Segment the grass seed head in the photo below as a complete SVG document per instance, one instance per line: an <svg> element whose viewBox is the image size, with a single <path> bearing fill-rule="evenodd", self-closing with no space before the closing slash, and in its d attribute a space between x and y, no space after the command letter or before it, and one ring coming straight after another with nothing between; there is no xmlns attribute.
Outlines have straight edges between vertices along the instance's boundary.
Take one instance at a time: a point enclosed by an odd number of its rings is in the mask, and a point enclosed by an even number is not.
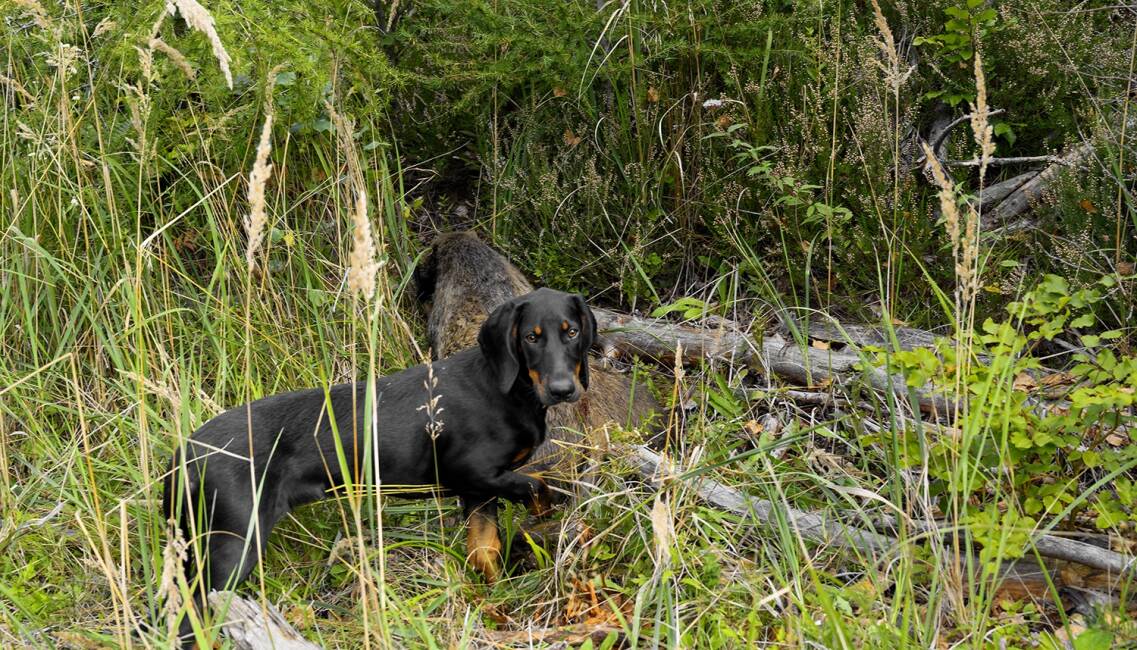
<svg viewBox="0 0 1137 650"><path fill-rule="evenodd" d="M193 80L196 76L196 72L192 67L184 55L178 50L161 39L156 37L149 40L149 48L163 53L185 74L188 79Z"/></svg>
<svg viewBox="0 0 1137 650"><path fill-rule="evenodd" d="M211 46L213 53L226 80L227 85L230 89L234 86L230 66L231 59L218 34L213 16L196 0L167 0L166 7L167 13L172 14L179 13L189 26L205 35Z"/></svg>

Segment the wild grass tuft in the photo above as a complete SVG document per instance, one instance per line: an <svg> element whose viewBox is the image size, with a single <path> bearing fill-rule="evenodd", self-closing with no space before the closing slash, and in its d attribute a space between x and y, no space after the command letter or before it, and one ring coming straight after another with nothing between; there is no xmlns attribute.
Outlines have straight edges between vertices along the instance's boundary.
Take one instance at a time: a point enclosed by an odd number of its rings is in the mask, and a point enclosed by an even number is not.
<svg viewBox="0 0 1137 650"><path fill-rule="evenodd" d="M0 599L0 646L166 647L189 590L176 569L194 542L170 534L158 494L170 454L201 424L226 408L272 393L377 377L421 361L422 313L410 290L414 263L434 227L475 227L541 284L586 292L595 304L646 311L685 295L690 317L716 336L726 317L759 336L778 332L819 358L841 346L816 337L816 323L871 321L891 343L861 361L890 364L880 383L784 385L767 366L650 367L669 411L666 450L678 471L649 485L614 451L581 501L559 513L560 534L531 544L522 508L504 513L505 543L528 559L491 587L468 569L460 509L453 499L399 500L397 486L355 485L281 523L244 594L275 605L308 637L328 647L539 647L540 630L613 631L632 647L1062 647L1061 634L1113 635L1115 646L1132 641L1131 580L1122 582L1108 614L1075 614L1053 605L1050 587L1023 596L999 584L996 571L1031 558L1034 533L1081 534L1133 553L1132 359L1132 241L1132 131L1105 129L1129 108L1134 32L1121 7L1071 7L1060 0L1007 0L987 23L981 6L968 14L969 57L947 35L946 3L871 3L871 13L824 3L718 2L662 3L394 2L375 10L362 2L113 3L19 1L0 8L0 214ZM895 534L896 547L880 557L812 544L786 519L765 527L701 501L693 481L709 477L752 497ZM984 202L1001 183L1033 168L1003 164L999 157L1059 153L1081 142L1081 130L1094 131L1096 152L1032 206L1038 228L995 240ZM971 118L936 154L917 145L933 121L964 114ZM951 342L919 353L901 347L903 324L935 328ZM921 413L908 385L931 382L950 413ZM1085 586L1108 578L1066 566L1058 577ZM615 430L611 448L646 442L648 432ZM1038 392L1061 391L1061 409L1044 411ZM341 437L367 433L377 414L368 414ZM223 74L204 74L211 57Z"/></svg>

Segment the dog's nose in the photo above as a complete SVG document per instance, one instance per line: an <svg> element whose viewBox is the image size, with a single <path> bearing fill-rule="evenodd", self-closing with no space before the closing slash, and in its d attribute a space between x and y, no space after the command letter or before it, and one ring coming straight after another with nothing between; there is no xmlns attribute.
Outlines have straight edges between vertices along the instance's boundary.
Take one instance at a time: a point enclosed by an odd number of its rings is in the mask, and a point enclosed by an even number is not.
<svg viewBox="0 0 1137 650"><path fill-rule="evenodd" d="M551 398L558 402L570 401L575 395L576 390L575 383L570 379L555 381L550 381L547 387L548 392Z"/></svg>

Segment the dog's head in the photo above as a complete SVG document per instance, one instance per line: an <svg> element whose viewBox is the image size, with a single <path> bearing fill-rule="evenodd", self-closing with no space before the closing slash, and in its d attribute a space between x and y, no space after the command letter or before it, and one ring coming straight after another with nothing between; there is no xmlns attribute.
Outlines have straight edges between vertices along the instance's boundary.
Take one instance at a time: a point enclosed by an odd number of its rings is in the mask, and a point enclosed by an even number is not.
<svg viewBox="0 0 1137 650"><path fill-rule="evenodd" d="M495 310L483 325L479 334L479 346L493 371L500 390L507 394L518 381L531 385L541 403L546 406L577 400L589 386L588 354L596 335L596 323L594 315L581 296L543 288L510 300Z"/></svg>

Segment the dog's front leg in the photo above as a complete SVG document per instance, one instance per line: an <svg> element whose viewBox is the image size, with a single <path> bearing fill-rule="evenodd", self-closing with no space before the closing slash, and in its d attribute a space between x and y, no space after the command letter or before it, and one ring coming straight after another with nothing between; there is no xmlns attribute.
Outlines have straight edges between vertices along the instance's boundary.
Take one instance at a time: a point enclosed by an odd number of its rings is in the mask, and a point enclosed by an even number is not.
<svg viewBox="0 0 1137 650"><path fill-rule="evenodd" d="M552 512L550 491L544 480L538 477L509 470L500 470L493 474L485 473L477 474L472 482L478 493L495 495L516 502L526 504L532 514L539 517L546 516Z"/></svg>
<svg viewBox="0 0 1137 650"><path fill-rule="evenodd" d="M493 584L500 575L502 546L497 525L498 504L496 497L487 500L463 498L464 510L468 525L467 538L467 559L474 568L483 574L487 583Z"/></svg>

